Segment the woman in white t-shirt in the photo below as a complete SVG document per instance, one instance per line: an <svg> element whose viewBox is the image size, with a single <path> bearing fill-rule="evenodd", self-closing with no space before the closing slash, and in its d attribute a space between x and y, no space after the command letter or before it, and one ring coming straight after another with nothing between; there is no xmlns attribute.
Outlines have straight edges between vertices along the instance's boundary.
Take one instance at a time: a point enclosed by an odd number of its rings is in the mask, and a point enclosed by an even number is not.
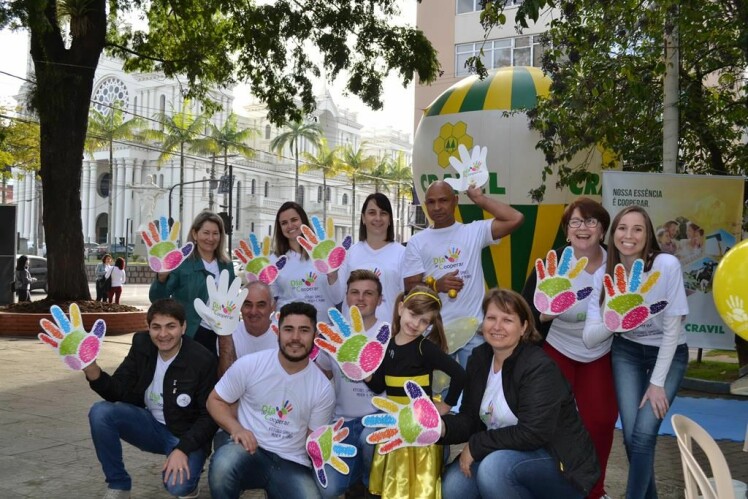
<svg viewBox="0 0 748 499"><path fill-rule="evenodd" d="M373 271L378 277L382 285L382 300L376 311L376 319L384 321L392 321L396 296L404 291L403 282L402 263L405 247L394 240L394 218L391 202L383 193L372 193L365 200L362 206L359 231L360 240L349 249L346 261L340 270L338 283L334 286L336 301L343 301L343 314L348 315L348 306L344 299L346 284L352 270L364 269Z"/></svg>
<svg viewBox="0 0 748 499"><path fill-rule="evenodd" d="M619 212L612 222L608 245L609 249L606 266L595 273L594 286L590 297L583 337L585 344L591 348L609 340L612 335L612 367L629 466L626 498L657 497L654 475L654 452L659 428L674 399L687 367L688 353L682 321L688 310L681 266L677 258L660 251L652 222L644 209L637 206L630 206ZM667 303L661 312L634 329L623 334L615 334L607 329L601 314L603 277L606 273L612 276L616 265L621 262L629 273L636 259L643 259L645 276L641 277L642 282L655 271L660 273L659 279L644 296L646 306Z"/></svg>
<svg viewBox="0 0 748 499"><path fill-rule="evenodd" d="M593 348L587 348L582 339L589 297L578 301L572 308L559 315L543 315L533 306L537 277L534 269L526 283L522 295L531 306L540 333L546 338L542 348L557 364L571 386L575 397L580 415L594 443L601 470L600 478L588 494L589 498L596 499L607 496L604 487L606 465L612 446L618 412L613 381L610 350L612 337ZM610 216L601 204L589 198L581 197L572 202L562 215L561 224L568 244L573 250L575 259L588 258L588 263L584 270L575 280L575 288L580 289L593 286L593 276L598 269L604 267L607 255L603 241L610 223ZM560 258L566 246L555 251Z"/></svg>
<svg viewBox="0 0 748 499"><path fill-rule="evenodd" d="M317 320L328 322L328 309L337 305L330 283L336 283L338 270L326 275L320 275L314 266L308 254L297 241L297 237L302 235L301 228L302 224L311 227L309 219L305 211L297 202L287 201L281 205L276 215L273 240L273 264L281 256L285 255L287 259L277 278L271 285L271 289L276 299L276 309L280 309L283 305L295 301L299 301L311 304L317 309Z"/></svg>
<svg viewBox="0 0 748 499"><path fill-rule="evenodd" d="M107 302L111 303L119 304L123 286L126 281L125 264L125 260L119 256L115 261L114 265L108 268L105 274L105 279L111 277L111 286L108 292Z"/></svg>

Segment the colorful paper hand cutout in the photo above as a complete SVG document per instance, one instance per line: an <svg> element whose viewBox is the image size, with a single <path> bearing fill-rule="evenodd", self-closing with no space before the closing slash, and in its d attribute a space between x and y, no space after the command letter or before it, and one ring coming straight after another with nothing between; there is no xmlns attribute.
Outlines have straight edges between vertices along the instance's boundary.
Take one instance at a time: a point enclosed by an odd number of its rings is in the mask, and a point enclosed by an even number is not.
<svg viewBox="0 0 748 499"><path fill-rule="evenodd" d="M466 191L470 185L474 185L481 188L489 180L489 174L486 162L487 148L476 145L470 154L464 145L460 143L458 150L460 157L459 161L454 155L449 157L450 164L459 174L460 178L445 178L445 180L454 190L462 192Z"/></svg>
<svg viewBox="0 0 748 499"><path fill-rule="evenodd" d="M317 328L322 337L314 338L315 345L331 354L332 358L337 362L345 376L354 381L361 381L373 373L378 368L382 361L391 336L389 323L384 323L372 339L366 335L360 310L355 305L350 307L351 324L344 318L340 311L334 308L329 309L328 314L334 326L318 321Z"/></svg>
<svg viewBox="0 0 748 499"><path fill-rule="evenodd" d="M240 278L234 278L229 288L229 273L225 269L220 272L218 283L211 274L206 279L206 283L209 297L207 302L203 302L200 298L195 298L194 303L195 310L201 318L207 322L216 334L224 336L231 335L236 328L241 318L241 306L249 291L245 288L241 289L241 282Z"/></svg>
<svg viewBox="0 0 748 499"><path fill-rule="evenodd" d="M549 250L545 264L541 259L537 259L535 264L537 277L536 287L534 297L534 305L540 313L548 315L559 315L572 308L575 304L588 296L592 290L590 286L575 290L574 279L581 274L588 262L588 257L581 257L572 268L573 254L573 249L568 246L563 251L560 262L556 262L557 256L554 250Z"/></svg>
<svg viewBox="0 0 748 499"><path fill-rule="evenodd" d="M268 285L275 281L279 274L280 269L284 267L287 259L285 255L281 256L274 264L270 262L269 256L270 252L270 237L266 236L261 247L256 235L251 233L249 243L242 239L239 244L240 247L234 250L234 254L244 265L244 270L246 274L246 278L249 282L259 280Z"/></svg>
<svg viewBox="0 0 748 499"><path fill-rule="evenodd" d="M140 233L147 249L149 267L156 272L168 272L177 268L192 252L195 246L190 241L180 248L176 243L179 236L180 222L175 221L170 231L166 217L160 217L158 224L154 221L149 223L147 230Z"/></svg>
<svg viewBox="0 0 748 499"><path fill-rule="evenodd" d="M645 302L644 295L651 290L660 278L660 272L656 271L650 274L642 284L644 263L640 258L633 263L631 273L627 276L624 266L620 264L616 265L613 278L609 274L604 275L603 282L606 294L603 313L603 320L607 329L613 332L625 332L633 330L664 310L668 303L665 299L649 305Z"/></svg>
<svg viewBox="0 0 748 499"><path fill-rule="evenodd" d="M436 442L440 437L442 421L434 404L421 387L415 381L407 380L404 386L406 392L411 402L407 405L399 404L387 398L376 396L372 398L372 404L376 407L383 410L387 413L364 416L362 420L363 425L367 427L382 428L367 436L367 442L371 444L381 444L378 449L379 454L383 455L404 446L427 446Z"/></svg>
<svg viewBox="0 0 748 499"><path fill-rule="evenodd" d="M327 238L334 233L333 219L328 217L325 229L318 217L313 216L311 220L314 230L305 225L301 226L302 235L297 237L297 241L308 253L315 267L320 273L327 274L337 270L343 263L345 259L352 240L351 236L346 236L341 246L339 245L331 238Z"/></svg>
<svg viewBox="0 0 748 499"><path fill-rule="evenodd" d="M349 429L343 426L345 420L340 417L334 424L326 425L318 428L309 435L306 441L307 452L311 459L315 472L316 477L322 487L327 487L328 481L324 465L329 465L341 474L347 475L351 469L340 457L354 457L357 453L357 448L353 445L341 443L348 435Z"/></svg>
<svg viewBox="0 0 748 499"><path fill-rule="evenodd" d="M72 303L69 308L69 319L58 305L53 305L50 311L57 325L46 319L41 319L40 324L44 332L37 335L40 340L56 349L67 366L73 370L81 370L94 362L100 350L102 342L106 332L106 323L101 319L97 319L89 333L84 330L80 310L77 304Z"/></svg>

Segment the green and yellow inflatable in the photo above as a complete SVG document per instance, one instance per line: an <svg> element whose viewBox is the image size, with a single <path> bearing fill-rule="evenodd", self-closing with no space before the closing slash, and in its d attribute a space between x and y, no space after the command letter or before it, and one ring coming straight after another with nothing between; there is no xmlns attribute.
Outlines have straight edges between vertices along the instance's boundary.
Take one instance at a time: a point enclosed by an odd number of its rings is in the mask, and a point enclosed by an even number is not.
<svg viewBox="0 0 748 499"><path fill-rule="evenodd" d="M537 257L544 258L548 250L563 243L564 237L559 225L564 206L578 196L585 195L599 200L601 192L599 171L603 156L599 149L583 153L589 160L590 170L597 173L590 182L561 190L555 188L557 178L549 175L544 202L538 204L532 202L529 191L541 185L541 173L545 166L544 153L534 148L540 138L538 133L529 129L525 110L535 107L539 97L549 95L550 80L537 68L516 66L498 69L482 80L475 76L465 78L441 94L425 111L415 136L413 160L414 182L418 198L423 200L426 189L433 181L456 175L449 162L450 155L458 158L457 147L462 143L470 150L474 145L487 146L487 163L491 178L484 188L489 195L516 208L524 214L525 222L521 228L500 243L483 250L483 265L486 285L520 290ZM488 217L463 194L455 216L464 223ZM574 160L582 162L582 155Z"/></svg>

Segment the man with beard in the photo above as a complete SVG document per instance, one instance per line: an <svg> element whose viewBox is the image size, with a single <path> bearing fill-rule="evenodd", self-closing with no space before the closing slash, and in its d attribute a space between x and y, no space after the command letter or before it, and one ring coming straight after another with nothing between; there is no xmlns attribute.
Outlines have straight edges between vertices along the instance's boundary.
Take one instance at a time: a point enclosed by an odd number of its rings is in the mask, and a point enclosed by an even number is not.
<svg viewBox="0 0 748 499"><path fill-rule="evenodd" d="M237 498L247 489L264 489L270 497L298 498L302 499L320 497L305 448L306 436L313 430L330 422L335 404L334 390L325 375L309 361L316 328L316 309L312 305L293 301L280 309L278 350L265 350L239 358L226 372L208 398L208 411L223 430L230 435L230 440L216 450L211 462L209 473L211 495L214 499ZM239 405L235 411L231 407L236 401Z"/></svg>

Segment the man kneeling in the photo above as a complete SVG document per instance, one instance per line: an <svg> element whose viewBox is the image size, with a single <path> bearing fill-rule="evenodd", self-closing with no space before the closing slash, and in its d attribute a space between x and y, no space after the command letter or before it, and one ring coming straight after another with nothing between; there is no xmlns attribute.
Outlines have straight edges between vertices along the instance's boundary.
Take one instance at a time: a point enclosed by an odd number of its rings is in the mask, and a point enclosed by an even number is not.
<svg viewBox="0 0 748 499"><path fill-rule="evenodd" d="M310 431L329 423L335 404L334 392L330 383L323 373L308 360L316 330L316 308L310 304L293 302L280 308L278 350L266 350L244 356L235 361L222 377L209 397L207 405L211 415L230 436L230 441L216 449L210 465L209 478L211 494L214 499L237 498L247 489L264 489L270 498L303 499L320 497L305 448L306 439ZM238 401L237 411L231 406Z"/></svg>
<svg viewBox="0 0 748 499"><path fill-rule="evenodd" d="M198 497L198 484L204 463L210 452L210 444L217 427L207 411L206 400L216 381L217 364L214 356L203 347L184 335L186 326L184 307L174 300L166 299L153 302L147 313L149 333L135 333L128 356L111 376L102 370L95 362L83 369L91 388L106 400L93 404L89 414L93 442L109 488L104 499L130 498L131 479L124 466L122 454L122 440L142 450L167 456L162 473L165 488L172 496Z"/></svg>

